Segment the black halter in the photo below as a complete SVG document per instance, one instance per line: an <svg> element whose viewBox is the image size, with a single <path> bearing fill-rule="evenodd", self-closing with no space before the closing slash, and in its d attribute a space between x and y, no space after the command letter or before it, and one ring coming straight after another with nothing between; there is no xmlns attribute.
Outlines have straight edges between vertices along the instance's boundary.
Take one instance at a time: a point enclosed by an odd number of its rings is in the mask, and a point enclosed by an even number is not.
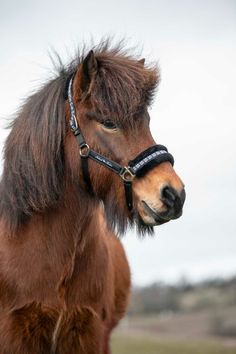
<svg viewBox="0 0 236 354"><path fill-rule="evenodd" d="M129 162L127 167L119 164L92 150L86 142L81 131L76 118L76 111L72 94L72 90L73 76L69 82L67 95L69 103L71 116L70 117L70 127L78 142L80 149L80 154L82 162L82 166L83 176L88 189L91 193L92 187L88 167L88 157L108 168L117 174L122 178L124 184L127 207L130 212L133 206L132 195L132 182L134 178L143 176L151 169L163 162L169 161L173 166L174 162L174 159L165 146L161 145L155 145L142 152L135 158Z"/></svg>

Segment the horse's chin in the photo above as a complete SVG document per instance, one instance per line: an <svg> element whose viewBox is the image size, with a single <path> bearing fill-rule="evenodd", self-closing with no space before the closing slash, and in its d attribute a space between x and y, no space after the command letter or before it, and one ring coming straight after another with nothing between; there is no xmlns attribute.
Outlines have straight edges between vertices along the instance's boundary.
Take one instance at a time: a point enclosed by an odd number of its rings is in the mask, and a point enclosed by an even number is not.
<svg viewBox="0 0 236 354"><path fill-rule="evenodd" d="M139 219L141 220L142 224L148 226L152 227L161 225L169 221L167 220L163 220L155 218L148 216L141 216L139 213Z"/></svg>
<svg viewBox="0 0 236 354"><path fill-rule="evenodd" d="M162 214L163 213L159 213L148 205L145 201L141 201L138 205L137 211L139 216L139 218L144 225L152 227L156 226L161 225L169 221L169 219L163 217Z"/></svg>

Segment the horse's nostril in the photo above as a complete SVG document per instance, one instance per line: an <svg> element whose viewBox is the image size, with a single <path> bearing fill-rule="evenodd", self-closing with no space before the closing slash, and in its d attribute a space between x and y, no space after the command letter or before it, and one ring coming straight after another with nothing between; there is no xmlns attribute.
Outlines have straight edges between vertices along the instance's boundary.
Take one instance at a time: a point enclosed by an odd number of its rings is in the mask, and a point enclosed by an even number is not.
<svg viewBox="0 0 236 354"><path fill-rule="evenodd" d="M161 191L161 199L167 208L166 214L170 216L172 219L177 218L182 215L182 209L185 199L185 193L184 188L179 194L175 189L170 186L165 186Z"/></svg>
<svg viewBox="0 0 236 354"><path fill-rule="evenodd" d="M184 188L180 194L180 198L182 205L184 204L186 197L185 189Z"/></svg>
<svg viewBox="0 0 236 354"><path fill-rule="evenodd" d="M169 208L173 208L175 204L176 196L177 198L177 192L171 187L167 186L163 188L161 192L161 199Z"/></svg>

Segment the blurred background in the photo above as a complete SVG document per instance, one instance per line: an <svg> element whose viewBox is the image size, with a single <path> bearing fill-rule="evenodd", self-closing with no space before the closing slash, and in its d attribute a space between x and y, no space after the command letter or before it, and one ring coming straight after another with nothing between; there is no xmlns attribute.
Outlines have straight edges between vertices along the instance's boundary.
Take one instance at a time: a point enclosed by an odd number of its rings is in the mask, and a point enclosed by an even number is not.
<svg viewBox="0 0 236 354"><path fill-rule="evenodd" d="M178 0L148 0L144 2L140 0L102 0L34 1L30 0L12 1L0 0L0 145L1 151L8 132L5 127L25 98L52 75L52 66L48 53L54 47L66 63L81 43L97 43L106 36L114 36L114 42L125 37L128 47L136 46L148 62L159 62L162 80L154 103L150 111L152 132L156 141L167 146L176 159L175 168L186 184L187 198L183 217L156 229L155 236L140 240L132 229L123 240L131 266L133 282L133 289L129 314L114 335L113 341L114 353L119 354L217 353L236 353L236 187L236 88L236 0ZM2 170L2 157L1 153L0 174Z"/></svg>

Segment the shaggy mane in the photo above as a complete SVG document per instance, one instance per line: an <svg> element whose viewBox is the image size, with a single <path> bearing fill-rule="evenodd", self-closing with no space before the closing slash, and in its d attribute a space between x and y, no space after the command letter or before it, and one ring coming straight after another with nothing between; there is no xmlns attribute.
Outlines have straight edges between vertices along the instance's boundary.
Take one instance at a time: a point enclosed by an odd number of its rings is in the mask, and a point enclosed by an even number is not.
<svg viewBox="0 0 236 354"><path fill-rule="evenodd" d="M0 215L13 232L26 221L35 212L42 212L50 208L54 208L63 197L64 189L64 141L66 132L65 113L65 93L69 78L75 73L88 51L84 48L69 65L63 65L58 55L57 73L56 77L44 85L39 91L28 98L11 125L12 129L6 141L4 152L4 169L0 186ZM122 126L129 124L133 125L139 114L145 107L151 103L159 78L158 68L145 66L123 49L122 43L112 48L109 39L93 48L98 64L98 71L91 94L91 99L98 112L102 115L112 119Z"/></svg>

